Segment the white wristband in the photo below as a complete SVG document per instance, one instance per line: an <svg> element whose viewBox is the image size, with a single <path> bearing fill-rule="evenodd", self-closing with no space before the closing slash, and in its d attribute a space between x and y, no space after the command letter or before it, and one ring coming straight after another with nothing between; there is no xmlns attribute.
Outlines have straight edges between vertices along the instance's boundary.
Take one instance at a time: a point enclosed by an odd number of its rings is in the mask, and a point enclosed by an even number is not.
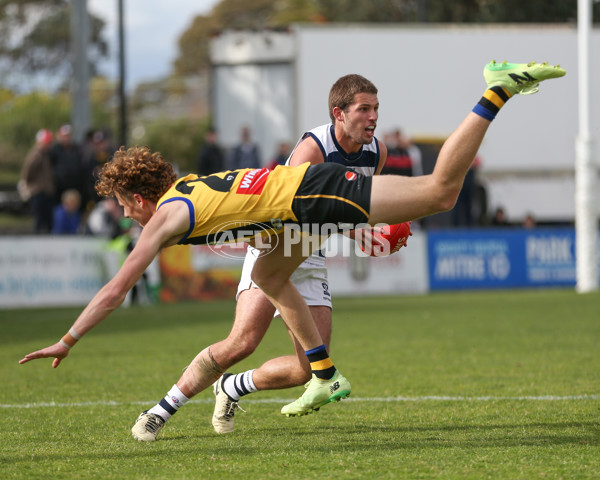
<svg viewBox="0 0 600 480"><path fill-rule="evenodd" d="M80 340L82 336L73 328L70 328L69 332L74 339L76 340Z"/></svg>
<svg viewBox="0 0 600 480"><path fill-rule="evenodd" d="M71 345L70 347L62 338L60 341L60 343L65 349L69 350L71 349Z"/></svg>

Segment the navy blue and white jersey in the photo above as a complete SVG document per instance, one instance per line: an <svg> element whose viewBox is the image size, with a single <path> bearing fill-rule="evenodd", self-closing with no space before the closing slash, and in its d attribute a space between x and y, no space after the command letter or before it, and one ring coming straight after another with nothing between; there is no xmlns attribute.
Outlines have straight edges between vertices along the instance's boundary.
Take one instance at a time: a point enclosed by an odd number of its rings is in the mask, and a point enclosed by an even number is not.
<svg viewBox="0 0 600 480"><path fill-rule="evenodd" d="M298 145L308 137L311 137L319 147L323 155L324 162L338 163L356 172L369 176L373 176L379 164L380 156L379 144L375 136L369 145L363 145L358 152L350 153L345 152L338 142L335 136L335 129L332 123L327 124L322 125L304 133L292 151L286 163L288 165L293 154Z"/></svg>
<svg viewBox="0 0 600 480"><path fill-rule="evenodd" d="M313 139L320 148L325 163L331 162L340 164L353 171L369 176L374 176L380 161L380 155L379 142L375 136L369 145L362 145L358 152L349 153L345 152L338 142L335 136L335 129L333 123L329 123L317 127L304 133L295 146L290 155L286 163L288 166L297 146L309 137ZM323 250L317 250L301 264L299 268L325 268L325 256Z"/></svg>

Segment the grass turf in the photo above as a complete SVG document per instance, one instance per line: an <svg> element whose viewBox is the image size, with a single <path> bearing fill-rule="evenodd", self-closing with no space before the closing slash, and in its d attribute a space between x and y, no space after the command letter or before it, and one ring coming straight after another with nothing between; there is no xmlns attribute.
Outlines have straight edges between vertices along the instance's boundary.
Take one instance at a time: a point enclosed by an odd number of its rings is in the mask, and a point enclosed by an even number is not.
<svg viewBox="0 0 600 480"><path fill-rule="evenodd" d="M353 384L352 397L309 416L288 419L278 414L280 406L300 395L303 388L254 394L241 402L246 412L236 414L236 432L219 437L211 431L212 393L205 390L170 420L155 443L141 445L130 437L130 427L140 411L153 405L163 396L197 352L228 333L234 309L234 302L191 303L119 310L81 341L55 371L47 358L19 366L17 362L26 353L56 342L72 324L78 309L0 310L0 429L1 433L0 470L2 479L60 478L139 479L186 478L310 479L328 477L355 479L435 478L454 479L533 479L538 478L593 479L600 478L600 361L598 357L600 294L579 295L568 290L456 293L410 297L335 299L332 359ZM291 346L281 322L275 322L258 350L233 371L254 367L273 356L289 353Z"/></svg>

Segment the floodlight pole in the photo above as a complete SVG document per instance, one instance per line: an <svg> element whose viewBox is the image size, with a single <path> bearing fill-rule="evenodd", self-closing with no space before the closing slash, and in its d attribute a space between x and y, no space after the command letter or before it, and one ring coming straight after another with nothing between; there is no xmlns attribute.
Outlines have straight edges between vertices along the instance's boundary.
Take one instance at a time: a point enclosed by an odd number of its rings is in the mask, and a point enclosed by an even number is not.
<svg viewBox="0 0 600 480"><path fill-rule="evenodd" d="M83 141L86 132L90 126L90 114L89 91L90 67L87 53L90 40L90 30L88 13L87 8L87 0L74 0L71 2L70 21L71 51L72 59L72 69L73 73L71 83L71 96L72 100L71 121L73 132L73 139L78 142Z"/></svg>
<svg viewBox="0 0 600 480"><path fill-rule="evenodd" d="M587 293L598 289L598 264L597 251L598 225L595 194L597 179L597 173L592 156L592 149L593 141L590 130L589 42L591 26L591 0L578 0L578 56L579 98L579 133L576 139L575 177L576 239L576 265L577 277L576 290L580 293Z"/></svg>
<svg viewBox="0 0 600 480"><path fill-rule="evenodd" d="M120 145L127 146L127 101L125 84L126 82L125 59L125 47L124 24L124 0L118 0L118 27L119 49L119 123L119 137Z"/></svg>

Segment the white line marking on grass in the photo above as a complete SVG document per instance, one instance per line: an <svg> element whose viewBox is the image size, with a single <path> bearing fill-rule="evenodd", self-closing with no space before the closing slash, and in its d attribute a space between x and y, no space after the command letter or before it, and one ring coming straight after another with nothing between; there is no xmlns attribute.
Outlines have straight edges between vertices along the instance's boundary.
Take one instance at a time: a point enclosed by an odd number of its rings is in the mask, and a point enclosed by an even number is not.
<svg viewBox="0 0 600 480"><path fill-rule="evenodd" d="M457 396L435 396L405 397L401 396L397 397L387 397L359 398L353 399L351 397L345 400L354 401L368 401L391 402L412 402L435 401L477 402L498 401L558 401L581 400L600 400L600 395L579 395L561 396L546 395L542 396L481 396L477 397Z"/></svg>
<svg viewBox="0 0 600 480"><path fill-rule="evenodd" d="M430 396L408 397L401 396L393 397L350 397L344 400L352 402L385 402L389 403L445 401L454 402L479 402L502 401L555 401L600 400L600 395L569 395L565 396L544 395L540 396L476 396L472 397L466 396ZM68 403L54 402L38 402L22 404L0 404L0 408L5 408L9 409L18 408L54 408L100 406L152 405L157 402L149 401L145 402L137 401L126 402L106 401L91 401L87 402L72 402ZM252 404L286 404L296 399L292 398L272 398L270 399L244 399L242 402ZM212 398L192 400L188 403L206 404L215 403Z"/></svg>

